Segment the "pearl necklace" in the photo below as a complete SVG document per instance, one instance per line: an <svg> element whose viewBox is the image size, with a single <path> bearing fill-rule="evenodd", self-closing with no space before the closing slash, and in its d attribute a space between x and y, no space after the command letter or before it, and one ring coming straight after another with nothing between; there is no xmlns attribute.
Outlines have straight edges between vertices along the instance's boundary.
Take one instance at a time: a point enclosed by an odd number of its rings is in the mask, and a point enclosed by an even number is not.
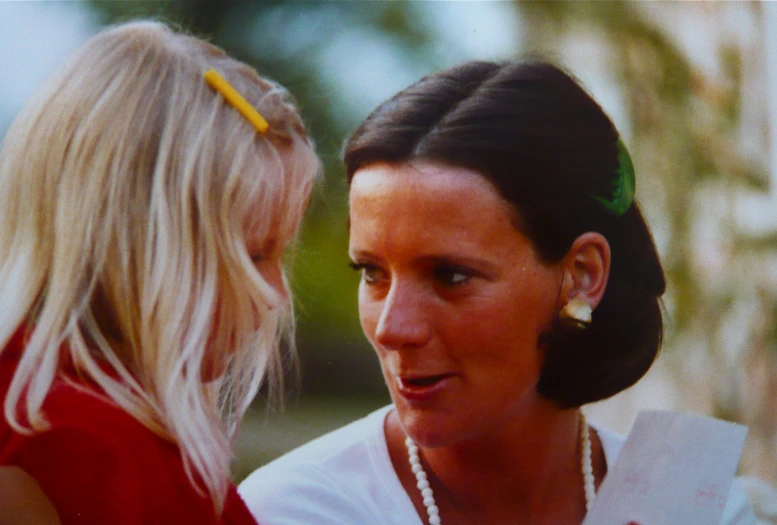
<svg viewBox="0 0 777 525"><path fill-rule="evenodd" d="M417 480L417 486L420 491L427 512L429 525L442 525L435 499L426 474L420 461L419 448L411 438L407 436L405 443L408 453L411 469ZM586 513L590 511L596 496L595 489L595 483L592 466L590 432L585 417L581 412L580 420L581 465L586 503Z"/></svg>

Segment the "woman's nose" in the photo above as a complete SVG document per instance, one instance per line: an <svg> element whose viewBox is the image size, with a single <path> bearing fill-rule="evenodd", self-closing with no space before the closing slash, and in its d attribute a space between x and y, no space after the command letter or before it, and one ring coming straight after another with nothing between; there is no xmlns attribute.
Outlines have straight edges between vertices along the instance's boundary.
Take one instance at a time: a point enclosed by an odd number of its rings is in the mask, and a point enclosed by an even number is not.
<svg viewBox="0 0 777 525"><path fill-rule="evenodd" d="M424 307L424 298L423 291L411 284L394 281L383 303L375 333L376 342L386 349L395 350L406 348L420 347L428 341L431 331L427 320L428 313Z"/></svg>

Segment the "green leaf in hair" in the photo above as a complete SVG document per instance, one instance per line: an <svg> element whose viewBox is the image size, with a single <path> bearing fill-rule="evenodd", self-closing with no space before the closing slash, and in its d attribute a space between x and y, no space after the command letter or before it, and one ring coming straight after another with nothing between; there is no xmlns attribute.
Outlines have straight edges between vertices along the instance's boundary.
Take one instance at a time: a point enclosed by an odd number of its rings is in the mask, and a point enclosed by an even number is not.
<svg viewBox="0 0 777 525"><path fill-rule="evenodd" d="M627 149L620 138L617 140L618 158L619 163L613 185L614 186L611 198L607 198L600 196L595 197L608 211L619 216L624 214L629 208L633 202L635 191L635 176L633 164Z"/></svg>

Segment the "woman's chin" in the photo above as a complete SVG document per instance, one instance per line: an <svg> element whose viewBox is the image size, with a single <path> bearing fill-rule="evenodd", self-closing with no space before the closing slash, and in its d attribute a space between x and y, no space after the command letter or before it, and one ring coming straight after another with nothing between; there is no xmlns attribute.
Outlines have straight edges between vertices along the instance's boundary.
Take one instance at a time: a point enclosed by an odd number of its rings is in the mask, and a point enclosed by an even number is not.
<svg viewBox="0 0 777 525"><path fill-rule="evenodd" d="M405 435L409 437L417 444L426 448L439 448L450 444L456 442L458 433L454 429L448 428L451 422L445 421L444 417L436 414L424 413L419 413L413 410L404 410L398 407L397 412L399 424Z"/></svg>

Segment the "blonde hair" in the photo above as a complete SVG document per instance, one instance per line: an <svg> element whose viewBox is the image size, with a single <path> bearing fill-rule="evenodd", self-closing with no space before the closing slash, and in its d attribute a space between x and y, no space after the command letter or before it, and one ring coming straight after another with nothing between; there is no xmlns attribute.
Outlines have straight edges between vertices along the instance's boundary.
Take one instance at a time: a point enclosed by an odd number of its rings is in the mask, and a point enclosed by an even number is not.
<svg viewBox="0 0 777 525"><path fill-rule="evenodd" d="M246 234L261 238L273 235L283 244L293 237L320 164L288 92L204 41L175 31L160 23L139 21L108 28L87 41L24 107L6 134L0 156L0 348L23 325L30 333L4 404L5 417L20 433L47 429L41 407L59 371L68 364L96 383L112 400L155 433L178 444L187 473L195 488L210 495L218 512L222 510L229 484L230 445L235 428L265 377L279 374L281 335L290 333L291 305L261 276L245 247ZM215 68L271 123L264 136L202 80L205 69Z"/></svg>

